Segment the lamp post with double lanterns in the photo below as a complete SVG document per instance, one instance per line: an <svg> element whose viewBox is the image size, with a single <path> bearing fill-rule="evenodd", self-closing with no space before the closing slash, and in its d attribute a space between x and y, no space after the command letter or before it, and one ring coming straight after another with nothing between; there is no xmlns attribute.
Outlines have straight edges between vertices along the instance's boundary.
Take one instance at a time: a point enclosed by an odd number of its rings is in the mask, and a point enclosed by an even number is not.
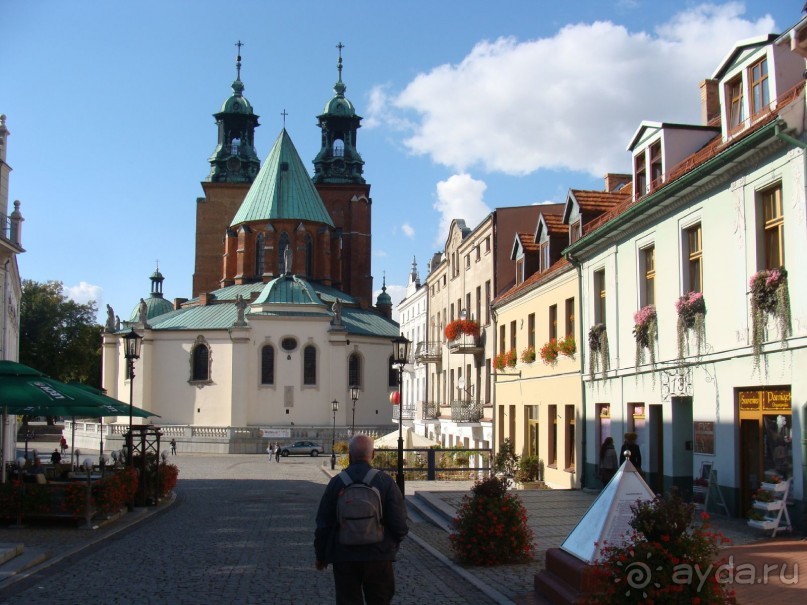
<svg viewBox="0 0 807 605"><path fill-rule="evenodd" d="M351 437L355 436L355 417L356 401L358 400L360 392L360 387L357 385L355 385L350 388L351 397L353 405L352 408L352 414Z"/></svg>
<svg viewBox="0 0 807 605"><path fill-rule="evenodd" d="M128 376L130 383L130 406L129 413L128 432L126 441L127 455L127 467L131 468L133 455L132 411L133 402L134 368L134 361L140 357L140 346L142 338L132 327L129 332L123 336L124 344L124 355L127 362Z"/></svg>
<svg viewBox="0 0 807 605"><path fill-rule="evenodd" d="M335 469L336 460L335 447L335 417L338 410L338 401L334 399L331 403L332 403L333 420L332 445L331 464L331 470Z"/></svg>
<svg viewBox="0 0 807 605"><path fill-rule="evenodd" d="M398 399L398 411L399 429L398 446L397 469L397 477L396 482L400 490L402 495L405 495L405 483L403 465L403 409L402 378L404 366L408 362L410 341L404 335L400 335L392 341L393 351L392 364L398 368L398 384L399 388Z"/></svg>

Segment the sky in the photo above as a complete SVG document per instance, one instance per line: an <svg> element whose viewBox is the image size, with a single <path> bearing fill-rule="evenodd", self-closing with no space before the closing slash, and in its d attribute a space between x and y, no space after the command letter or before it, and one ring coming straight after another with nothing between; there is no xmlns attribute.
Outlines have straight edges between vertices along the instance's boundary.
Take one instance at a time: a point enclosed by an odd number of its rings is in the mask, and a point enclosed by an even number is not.
<svg viewBox="0 0 807 605"><path fill-rule="evenodd" d="M332 97L340 41L346 94L364 119L357 140L373 202L373 277L376 296L384 279L395 306L403 297L413 258L424 281L430 256L443 249L450 221L461 217L471 229L497 207L564 201L569 189L602 189L605 172L630 172L629 142L642 120L700 124L699 82L711 76L738 40L786 30L802 17L803 0L690 1L646 0L502 0L383 1L245 0L229 4L207 0L115 2L80 0L2 0L0 108L10 132L6 159L11 168L9 204L20 199L23 218L20 269L23 279L62 281L67 295L79 302L95 301L103 324L108 303L123 320L150 291L150 276L159 263L166 298L190 297L194 267L195 211L218 137L213 115L229 95L235 75L236 41L243 41L241 78L261 125L256 131L256 149L263 160L284 126L310 172L321 142L316 117Z"/></svg>

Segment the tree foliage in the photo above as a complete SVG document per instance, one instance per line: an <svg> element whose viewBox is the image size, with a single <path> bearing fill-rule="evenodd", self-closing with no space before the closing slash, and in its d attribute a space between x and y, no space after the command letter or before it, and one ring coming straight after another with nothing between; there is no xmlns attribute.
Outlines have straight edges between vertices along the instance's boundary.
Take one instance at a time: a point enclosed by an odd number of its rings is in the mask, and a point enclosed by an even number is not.
<svg viewBox="0 0 807 605"><path fill-rule="evenodd" d="M97 387L101 387L101 326L96 323L97 308L94 301L83 304L70 300L63 292L63 284L57 281L39 282L25 279L22 284L22 292L20 316L20 362L35 368L56 379L64 381L77 381Z"/></svg>

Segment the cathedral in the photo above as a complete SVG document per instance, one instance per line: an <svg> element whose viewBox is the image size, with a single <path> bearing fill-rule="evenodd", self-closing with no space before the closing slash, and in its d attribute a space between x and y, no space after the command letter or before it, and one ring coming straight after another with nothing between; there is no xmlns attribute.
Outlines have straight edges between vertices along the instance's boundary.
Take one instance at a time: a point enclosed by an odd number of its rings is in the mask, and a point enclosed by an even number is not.
<svg viewBox="0 0 807 605"><path fill-rule="evenodd" d="M176 438L180 451L240 452L261 451L262 437L331 439L333 429L389 430L393 425L389 394L397 388L397 373L391 368L392 339L399 335L399 325L391 320L392 302L384 286L374 305L372 299L370 186L364 178L364 161L356 148L361 119L346 94L340 43L337 81L318 121L322 146L313 161L313 177L309 174L284 125L262 166L254 146L259 117L244 94L239 53L232 93L214 115L218 136L196 208L195 263L191 298L170 302L163 297L163 277L158 268L151 277L151 293L136 304L129 319L121 322L110 308L103 343L103 381L109 395L128 402L131 388L133 404L153 412L167 439ZM143 338L131 381L122 339L133 328ZM351 398L351 387L359 387L358 401ZM121 428L129 419L117 419Z"/></svg>

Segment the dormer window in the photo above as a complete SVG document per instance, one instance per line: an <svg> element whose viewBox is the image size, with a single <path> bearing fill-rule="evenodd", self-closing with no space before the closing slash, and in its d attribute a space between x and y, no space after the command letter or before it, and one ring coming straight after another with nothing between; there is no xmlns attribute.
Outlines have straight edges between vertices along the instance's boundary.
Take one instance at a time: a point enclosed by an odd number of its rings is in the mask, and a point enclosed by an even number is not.
<svg viewBox="0 0 807 605"><path fill-rule="evenodd" d="M516 285L521 284L524 280L524 258L522 257L516 260Z"/></svg>
<svg viewBox="0 0 807 605"><path fill-rule="evenodd" d="M749 69L750 82L751 114L752 116L757 114L767 107L770 103L768 82L768 76L767 59L763 58L762 60L753 65Z"/></svg>
<svg viewBox="0 0 807 605"><path fill-rule="evenodd" d="M579 217L569 225L569 230L570 244L575 242L582 237L582 224L581 217Z"/></svg>
<svg viewBox="0 0 807 605"><path fill-rule="evenodd" d="M539 247L540 267L540 271L545 271L549 268L550 262L550 256L549 241L544 241L546 242L541 243Z"/></svg>
<svg viewBox="0 0 807 605"><path fill-rule="evenodd" d="M635 175L634 184L635 182L635 189L634 193L636 198L644 196L646 192L647 180L645 155L642 151L634 158L635 165L634 169Z"/></svg>
<svg viewBox="0 0 807 605"><path fill-rule="evenodd" d="M657 141L650 146L650 157L651 179L651 187L654 188L658 187L661 183L663 173L662 168L662 155L661 142Z"/></svg>
<svg viewBox="0 0 807 605"><path fill-rule="evenodd" d="M729 129L737 128L744 120L743 90L742 77L738 76L729 82L726 88L728 96L730 100L729 111Z"/></svg>

